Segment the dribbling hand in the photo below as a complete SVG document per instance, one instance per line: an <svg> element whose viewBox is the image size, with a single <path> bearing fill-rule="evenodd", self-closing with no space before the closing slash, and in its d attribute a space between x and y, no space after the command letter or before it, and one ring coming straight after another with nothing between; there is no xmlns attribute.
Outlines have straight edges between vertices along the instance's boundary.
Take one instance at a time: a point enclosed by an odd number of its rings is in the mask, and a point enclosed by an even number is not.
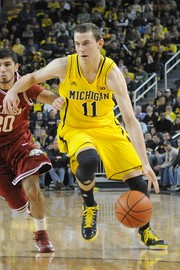
<svg viewBox="0 0 180 270"><path fill-rule="evenodd" d="M147 177L148 181L148 191L151 191L152 184L154 187L154 189L156 193L159 193L159 186L156 175L155 174L150 165L147 165L149 166L145 166L143 169L143 172L146 177Z"/></svg>

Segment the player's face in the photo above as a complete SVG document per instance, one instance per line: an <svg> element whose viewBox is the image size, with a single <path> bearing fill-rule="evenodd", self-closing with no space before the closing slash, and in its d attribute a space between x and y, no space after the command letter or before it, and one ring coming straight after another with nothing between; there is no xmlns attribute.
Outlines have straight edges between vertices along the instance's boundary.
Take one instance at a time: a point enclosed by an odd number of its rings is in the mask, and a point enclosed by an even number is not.
<svg viewBox="0 0 180 270"><path fill-rule="evenodd" d="M15 72L16 72L18 68L18 64L16 64L13 62L11 58L7 57L7 58L0 59L0 84L7 84L11 82L12 82L13 85L14 80L13 80ZM3 86L2 87L3 89Z"/></svg>
<svg viewBox="0 0 180 270"><path fill-rule="evenodd" d="M103 45L103 40L101 39L97 41L95 39L92 32L80 33L76 32L74 36L76 52L77 52L79 56L82 61L87 61L94 58L99 54L99 50Z"/></svg>

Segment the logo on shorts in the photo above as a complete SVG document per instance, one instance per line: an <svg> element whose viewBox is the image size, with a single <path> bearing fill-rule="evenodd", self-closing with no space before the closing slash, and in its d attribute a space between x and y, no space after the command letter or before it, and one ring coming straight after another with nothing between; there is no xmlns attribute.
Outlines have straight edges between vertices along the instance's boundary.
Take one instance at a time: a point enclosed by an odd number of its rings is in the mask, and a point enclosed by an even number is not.
<svg viewBox="0 0 180 270"><path fill-rule="evenodd" d="M33 149L32 151L31 149L29 156L38 156L44 153L42 152L44 151L42 151L38 149Z"/></svg>

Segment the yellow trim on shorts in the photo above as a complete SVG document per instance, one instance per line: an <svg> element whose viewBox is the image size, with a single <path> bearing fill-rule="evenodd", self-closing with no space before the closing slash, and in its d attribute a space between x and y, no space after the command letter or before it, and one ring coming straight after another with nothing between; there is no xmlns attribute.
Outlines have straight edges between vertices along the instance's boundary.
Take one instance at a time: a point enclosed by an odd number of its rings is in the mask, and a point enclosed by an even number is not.
<svg viewBox="0 0 180 270"><path fill-rule="evenodd" d="M93 143L88 143L90 142L84 144L80 147L79 147L75 154L75 156L76 158L79 153L88 149L95 149L96 151L96 148L91 144Z"/></svg>

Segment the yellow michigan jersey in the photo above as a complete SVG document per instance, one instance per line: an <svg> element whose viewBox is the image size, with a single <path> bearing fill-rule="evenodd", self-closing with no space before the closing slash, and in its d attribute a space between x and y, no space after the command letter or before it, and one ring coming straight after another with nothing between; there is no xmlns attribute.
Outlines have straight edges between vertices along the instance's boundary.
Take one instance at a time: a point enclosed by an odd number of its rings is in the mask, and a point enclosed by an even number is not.
<svg viewBox="0 0 180 270"><path fill-rule="evenodd" d="M68 56L68 68L66 78L64 82L60 84L60 95L64 97L66 102L66 106L61 113L61 118L64 123L69 126L76 128L86 128L101 127L107 125L112 122L114 115L113 111L114 105L112 98L112 91L108 90L106 84L106 79L109 71L114 67L115 63L111 59L104 57L100 65L99 70L95 79L93 83L90 84L83 75L80 68L78 60L78 55L74 54L75 55Z"/></svg>
<svg viewBox="0 0 180 270"><path fill-rule="evenodd" d="M76 155L79 151L89 147L95 148L103 162L107 177L111 179L123 179L123 177L126 173L141 167L141 162L130 141L126 132L119 124L119 123L115 117L113 109L114 107L113 95L112 91L107 88L106 83L107 77L110 71L114 68L115 64L109 57L103 57L101 62L95 79L93 83L89 83L83 75L79 63L79 58L77 54L68 55L68 64L66 77L63 83L60 83L59 92L60 96L63 96L65 100L65 105L60 113L61 121L58 130L58 139L60 151L67 152L70 158L71 168L74 174L78 165L77 162Z"/></svg>

